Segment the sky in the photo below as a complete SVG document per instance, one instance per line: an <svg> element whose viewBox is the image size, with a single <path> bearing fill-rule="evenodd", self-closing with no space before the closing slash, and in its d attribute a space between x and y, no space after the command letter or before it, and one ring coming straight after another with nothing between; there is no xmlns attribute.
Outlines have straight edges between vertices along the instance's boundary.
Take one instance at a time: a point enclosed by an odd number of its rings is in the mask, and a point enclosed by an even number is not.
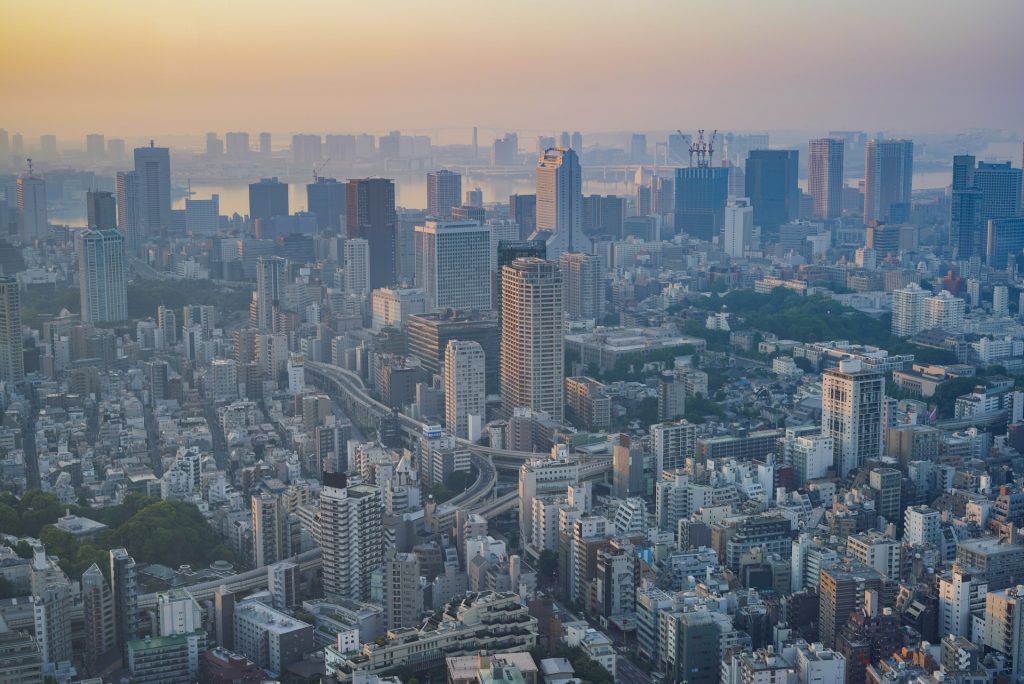
<svg viewBox="0 0 1024 684"><path fill-rule="evenodd" d="M956 131L972 128L1024 129L1024 1L1020 0L388 0L35 0L5 3L0 29L0 127L30 136L53 132L63 139L96 132L130 137L235 130L286 132L433 132L436 138L462 130L610 131L675 129Z"/></svg>

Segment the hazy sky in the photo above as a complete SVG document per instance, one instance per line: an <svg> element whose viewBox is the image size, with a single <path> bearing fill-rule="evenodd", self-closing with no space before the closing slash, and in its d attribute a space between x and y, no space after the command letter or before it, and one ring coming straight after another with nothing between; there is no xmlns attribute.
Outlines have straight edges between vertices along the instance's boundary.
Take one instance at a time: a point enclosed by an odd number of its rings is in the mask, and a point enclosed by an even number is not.
<svg viewBox="0 0 1024 684"><path fill-rule="evenodd" d="M529 130L762 129L958 130L972 128L1024 129L1024 0L217 0L40 0L17 2L5 0L0 29L0 127L34 136L49 132L72 138L93 131L127 136L233 130L382 132L395 127L406 131L470 127Z"/></svg>

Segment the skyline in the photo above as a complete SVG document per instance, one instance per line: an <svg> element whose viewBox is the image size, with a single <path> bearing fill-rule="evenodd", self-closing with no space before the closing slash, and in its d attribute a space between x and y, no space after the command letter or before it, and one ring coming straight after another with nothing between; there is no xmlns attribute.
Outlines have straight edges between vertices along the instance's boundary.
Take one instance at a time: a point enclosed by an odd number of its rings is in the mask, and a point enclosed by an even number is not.
<svg viewBox="0 0 1024 684"><path fill-rule="evenodd" d="M531 0L485 16L472 14L476 6L462 0L444 0L424 6L398 0L385 8L343 5L311 0L289 6L290 14L263 0L247 4L243 13L230 4L106 2L101 8L58 0L11 6L0 44L7 104L3 126L30 138L50 132L65 140L99 130L134 136L195 134L207 130L315 131L480 129L617 131L690 129L696 124L735 130L845 129L934 131L989 127L1019 132L1024 115L1024 88L1012 88L1024 50L1013 29L1024 21L1024 3L992 0L984 13L976 5L956 4L935 12L933 3L911 0L894 5L847 1L813 4L790 0L760 7L738 2L673 4L650 0L638 6L568 1L550 9ZM866 40L835 41L831 25ZM961 47L969 38L973 57L964 59Z"/></svg>

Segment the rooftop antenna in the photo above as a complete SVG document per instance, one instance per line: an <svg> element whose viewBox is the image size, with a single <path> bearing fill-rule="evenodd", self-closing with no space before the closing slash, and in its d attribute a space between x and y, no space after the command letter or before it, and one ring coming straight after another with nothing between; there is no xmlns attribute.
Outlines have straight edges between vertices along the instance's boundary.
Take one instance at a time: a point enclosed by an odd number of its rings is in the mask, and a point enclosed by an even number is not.
<svg viewBox="0 0 1024 684"><path fill-rule="evenodd" d="M690 145L689 149L690 159L690 165L693 166L694 156L696 155L698 167L707 167L711 164L714 148L714 144L718 129L714 130L706 143L704 137L705 129L698 129L698 140Z"/></svg>

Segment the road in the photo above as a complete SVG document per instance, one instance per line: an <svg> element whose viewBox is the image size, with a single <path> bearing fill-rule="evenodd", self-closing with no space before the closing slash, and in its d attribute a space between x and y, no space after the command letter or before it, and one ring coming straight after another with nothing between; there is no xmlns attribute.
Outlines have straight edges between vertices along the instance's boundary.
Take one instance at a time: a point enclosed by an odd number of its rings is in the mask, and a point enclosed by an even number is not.
<svg viewBox="0 0 1024 684"><path fill-rule="evenodd" d="M651 684L652 680L651 676L642 670L630 660L626 654L628 647L616 648L617 653L615 678L616 682L625 682L628 684Z"/></svg>

